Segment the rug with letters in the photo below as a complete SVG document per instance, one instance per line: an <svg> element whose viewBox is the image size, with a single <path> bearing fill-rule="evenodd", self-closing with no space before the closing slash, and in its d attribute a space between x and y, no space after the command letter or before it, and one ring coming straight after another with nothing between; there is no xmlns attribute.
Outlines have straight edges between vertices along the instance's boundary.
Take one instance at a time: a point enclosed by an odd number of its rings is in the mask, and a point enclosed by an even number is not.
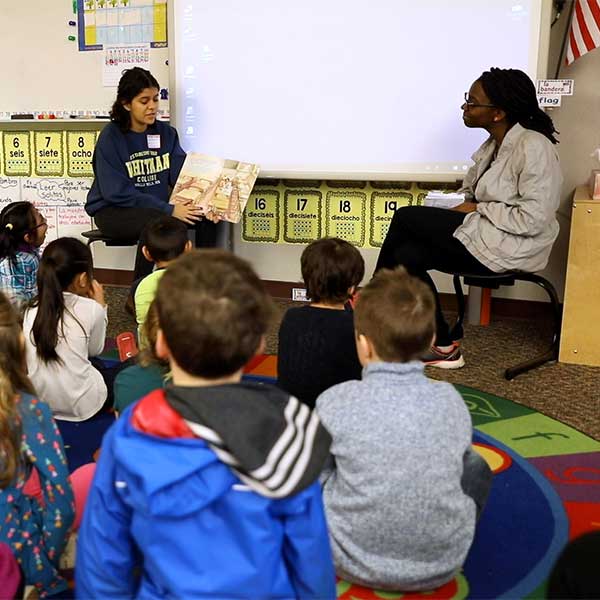
<svg viewBox="0 0 600 600"><path fill-rule="evenodd" d="M469 387L456 385L470 411L474 426L474 445L487 461L495 475L489 499L478 525L475 538L461 573L451 582L432 592L417 594L372 590L339 579L337 586L338 600L386 600L426 598L461 600L471 598L544 598L546 581L553 565L561 551L569 540L585 532L600 528L600 442L560 422L519 404ZM247 367L245 378L272 383L276 377L276 356L255 357Z"/></svg>

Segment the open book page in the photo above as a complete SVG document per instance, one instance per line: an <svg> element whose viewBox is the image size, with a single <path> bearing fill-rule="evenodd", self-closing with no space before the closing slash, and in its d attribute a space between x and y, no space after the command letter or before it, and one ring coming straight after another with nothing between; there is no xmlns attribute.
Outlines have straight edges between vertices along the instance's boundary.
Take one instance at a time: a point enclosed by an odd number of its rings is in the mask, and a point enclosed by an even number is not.
<svg viewBox="0 0 600 600"><path fill-rule="evenodd" d="M217 215L223 220L235 223L239 222L259 172L259 165L230 160L222 159L198 153L190 152L187 156L170 198L170 204L185 203L190 203L201 208L204 215Z"/></svg>

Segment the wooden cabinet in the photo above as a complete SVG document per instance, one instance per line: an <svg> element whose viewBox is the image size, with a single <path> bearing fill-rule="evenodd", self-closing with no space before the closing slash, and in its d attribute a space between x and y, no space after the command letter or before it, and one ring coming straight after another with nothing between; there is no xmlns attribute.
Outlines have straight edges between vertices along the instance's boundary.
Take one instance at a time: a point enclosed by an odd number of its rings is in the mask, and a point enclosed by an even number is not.
<svg viewBox="0 0 600 600"><path fill-rule="evenodd" d="M581 186L576 189L573 202L563 314L562 328L559 357L560 362L600 366L600 201L592 200L587 186Z"/></svg>

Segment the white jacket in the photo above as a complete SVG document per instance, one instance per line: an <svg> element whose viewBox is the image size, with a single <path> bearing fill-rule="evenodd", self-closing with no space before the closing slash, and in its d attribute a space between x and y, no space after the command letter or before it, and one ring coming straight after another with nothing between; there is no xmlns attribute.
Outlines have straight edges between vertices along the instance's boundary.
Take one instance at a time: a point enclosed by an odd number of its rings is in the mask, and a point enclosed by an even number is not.
<svg viewBox="0 0 600 600"><path fill-rule="evenodd" d="M495 160L490 164L497 145L492 136L485 141L472 157L475 163L467 172L461 190L468 198L477 200L477 210L466 215L462 225L458 227L454 234L476 259L495 272L514 270L533 272L543 269L547 264L552 245L558 234L559 226L555 214L559 206L563 180L555 147L544 135L516 124L506 133Z"/></svg>

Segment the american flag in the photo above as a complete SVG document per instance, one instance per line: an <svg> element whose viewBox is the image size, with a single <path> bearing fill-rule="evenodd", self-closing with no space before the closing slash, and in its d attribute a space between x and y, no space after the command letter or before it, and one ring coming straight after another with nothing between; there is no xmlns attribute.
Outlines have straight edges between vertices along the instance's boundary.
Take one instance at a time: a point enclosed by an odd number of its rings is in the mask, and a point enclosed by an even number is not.
<svg viewBox="0 0 600 600"><path fill-rule="evenodd" d="M568 65L584 54L600 46L600 0L575 0L575 4L569 34L569 39L566 58L566 64Z"/></svg>

